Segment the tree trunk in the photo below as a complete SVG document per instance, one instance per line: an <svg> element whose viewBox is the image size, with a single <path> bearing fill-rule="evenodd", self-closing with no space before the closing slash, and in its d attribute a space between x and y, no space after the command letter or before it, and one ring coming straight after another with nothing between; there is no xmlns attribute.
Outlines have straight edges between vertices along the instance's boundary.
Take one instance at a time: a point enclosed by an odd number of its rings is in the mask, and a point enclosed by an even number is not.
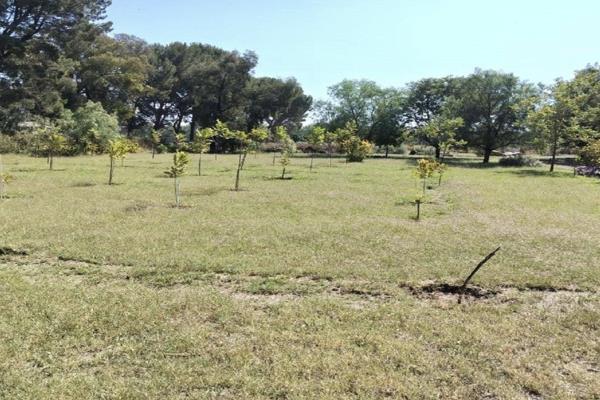
<svg viewBox="0 0 600 400"><path fill-rule="evenodd" d="M385 158L388 158L389 154L389 145L386 145L385 148Z"/></svg>
<svg viewBox="0 0 600 400"><path fill-rule="evenodd" d="M154 144L152 147L152 159L156 158L155 157L156 150L156 146Z"/></svg>
<svg viewBox="0 0 600 400"><path fill-rule="evenodd" d="M198 166L198 176L201 176L201 170L202 156L202 152L199 153Z"/></svg>
<svg viewBox="0 0 600 400"><path fill-rule="evenodd" d="M438 146L434 146L435 150L435 157L438 161L441 157L441 149L439 145Z"/></svg>
<svg viewBox="0 0 600 400"><path fill-rule="evenodd" d="M490 158L492 151L491 149L485 149L484 151L484 155L483 162L484 164L488 164L490 160Z"/></svg>
<svg viewBox="0 0 600 400"><path fill-rule="evenodd" d="M311 160L310 167L310 171L311 173L313 169L314 153L311 153Z"/></svg>
<svg viewBox="0 0 600 400"><path fill-rule="evenodd" d="M179 194L179 182L177 177L175 177L174 180L175 192L176 206L178 209L180 205Z"/></svg>
<svg viewBox="0 0 600 400"><path fill-rule="evenodd" d="M114 159L115 158L111 157L110 158L109 176L108 185L112 185L114 168Z"/></svg>
<svg viewBox="0 0 600 400"><path fill-rule="evenodd" d="M273 155L272 165L275 166L276 158L276 152L274 152Z"/></svg>
<svg viewBox="0 0 600 400"><path fill-rule="evenodd" d="M283 168L281 180L282 178L282 180L286 178L285 177L286 168L285 165Z"/></svg>
<svg viewBox="0 0 600 400"><path fill-rule="evenodd" d="M240 174L242 162L242 153L239 154L238 166L236 174L235 187L235 191L238 191L239 189L239 184Z"/></svg>
<svg viewBox="0 0 600 400"><path fill-rule="evenodd" d="M416 220L419 220L420 218L420 210L421 200L417 200L416 202L417 212L416 216Z"/></svg>
<svg viewBox="0 0 600 400"><path fill-rule="evenodd" d="M192 143L195 137L195 131L197 123L196 121L196 117L193 113L192 115L192 119L190 125L190 130L189 139Z"/></svg>
<svg viewBox="0 0 600 400"><path fill-rule="evenodd" d="M53 170L53 154L51 151L49 154L49 169L52 170Z"/></svg>
<svg viewBox="0 0 600 400"><path fill-rule="evenodd" d="M558 145L558 136L555 136L552 146L552 155L550 167L550 172L553 172L555 167L557 153Z"/></svg>

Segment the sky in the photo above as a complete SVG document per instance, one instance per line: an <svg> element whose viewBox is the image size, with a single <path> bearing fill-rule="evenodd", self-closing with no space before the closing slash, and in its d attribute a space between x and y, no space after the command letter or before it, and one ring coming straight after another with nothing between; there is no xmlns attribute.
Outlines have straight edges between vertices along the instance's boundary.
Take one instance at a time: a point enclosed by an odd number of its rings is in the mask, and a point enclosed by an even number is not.
<svg viewBox="0 0 600 400"><path fill-rule="evenodd" d="M128 33L142 38L151 43L198 42L214 45L228 50L255 51L260 59L254 75L284 78L295 77L307 93L318 99L326 99L328 87L344 79L370 79L385 87L398 87L422 78L470 74L476 67L511 72L528 81L550 83L557 77L570 78L575 71L600 60L600 0L278 0L114 0L108 11L108 20L113 21L113 33Z"/></svg>

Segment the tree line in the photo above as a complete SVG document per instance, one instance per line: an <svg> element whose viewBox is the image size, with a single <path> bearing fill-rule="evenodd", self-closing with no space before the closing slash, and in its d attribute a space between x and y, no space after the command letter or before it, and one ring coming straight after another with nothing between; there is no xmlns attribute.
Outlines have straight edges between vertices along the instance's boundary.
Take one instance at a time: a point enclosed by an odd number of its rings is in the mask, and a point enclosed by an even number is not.
<svg viewBox="0 0 600 400"><path fill-rule="evenodd" d="M585 153L600 139L600 66L588 65L569 80L557 80L551 85L534 84L521 80L513 74L490 70L478 70L466 77L427 78L409 84L403 88L383 88L368 80L345 80L329 88L329 100L316 103L314 108L316 125L332 131L350 122L357 126L360 137L386 148L408 141L429 145L435 150L435 157L439 159L452 147L465 147L476 150L483 156L483 162L487 163L494 151L510 147L528 148L551 155L552 169L558 152Z"/></svg>
<svg viewBox="0 0 600 400"><path fill-rule="evenodd" d="M558 153L564 152L594 155L600 135L600 69L598 65L590 65L577 72L571 80L560 80L545 86L524 81L512 74L490 70L478 70L467 76L423 79L400 88L383 88L370 80L345 80L329 88L329 100L314 103L296 80L253 76L259 58L252 52L239 53L200 43L149 44L139 38L124 34L110 35L111 25L104 16L110 0L7 0L0 3L0 133L0 148L6 135L18 136L30 149L48 149L40 144L53 134L60 133L69 141L68 149L73 154L107 152L109 140L120 134L140 138L155 149L183 133L192 144L199 129L215 127L219 121L232 130L248 132L265 126L273 140L277 140L277 129L284 128L297 140L308 139L315 128L323 129L322 134L352 132L359 138L345 143L367 151L367 141L387 150L406 141L432 146L438 159L452 148L462 147L478 151L486 164L494 151L510 147L532 148L552 156L552 169ZM210 150L217 152L235 149L237 141L216 134ZM312 125L302 127L309 111L313 112ZM155 133L161 131L161 143L154 143ZM332 152L331 139L327 144L327 152Z"/></svg>

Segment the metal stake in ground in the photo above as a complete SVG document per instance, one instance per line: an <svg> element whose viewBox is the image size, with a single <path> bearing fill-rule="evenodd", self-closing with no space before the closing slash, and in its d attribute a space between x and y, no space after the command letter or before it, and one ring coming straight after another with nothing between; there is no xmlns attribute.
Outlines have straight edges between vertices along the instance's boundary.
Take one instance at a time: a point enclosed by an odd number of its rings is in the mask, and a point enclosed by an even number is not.
<svg viewBox="0 0 600 400"><path fill-rule="evenodd" d="M475 268L471 273L466 279L463 284L459 289L459 293L458 304L461 304L463 295L467 285L469 282L482 266L490 260L501 248L502 247L498 247L498 248L485 257Z"/></svg>

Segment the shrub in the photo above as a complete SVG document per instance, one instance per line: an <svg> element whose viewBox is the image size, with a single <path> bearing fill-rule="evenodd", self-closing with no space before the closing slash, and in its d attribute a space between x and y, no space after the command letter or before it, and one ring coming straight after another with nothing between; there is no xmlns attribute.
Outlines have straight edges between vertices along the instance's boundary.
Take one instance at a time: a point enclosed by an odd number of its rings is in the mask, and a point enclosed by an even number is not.
<svg viewBox="0 0 600 400"><path fill-rule="evenodd" d="M586 166L600 167L600 140L589 143L580 152L580 158L582 163Z"/></svg>
<svg viewBox="0 0 600 400"><path fill-rule="evenodd" d="M499 165L507 167L534 167L541 166L541 162L538 160L532 157L524 155L517 155L515 156L502 157L499 161Z"/></svg>

